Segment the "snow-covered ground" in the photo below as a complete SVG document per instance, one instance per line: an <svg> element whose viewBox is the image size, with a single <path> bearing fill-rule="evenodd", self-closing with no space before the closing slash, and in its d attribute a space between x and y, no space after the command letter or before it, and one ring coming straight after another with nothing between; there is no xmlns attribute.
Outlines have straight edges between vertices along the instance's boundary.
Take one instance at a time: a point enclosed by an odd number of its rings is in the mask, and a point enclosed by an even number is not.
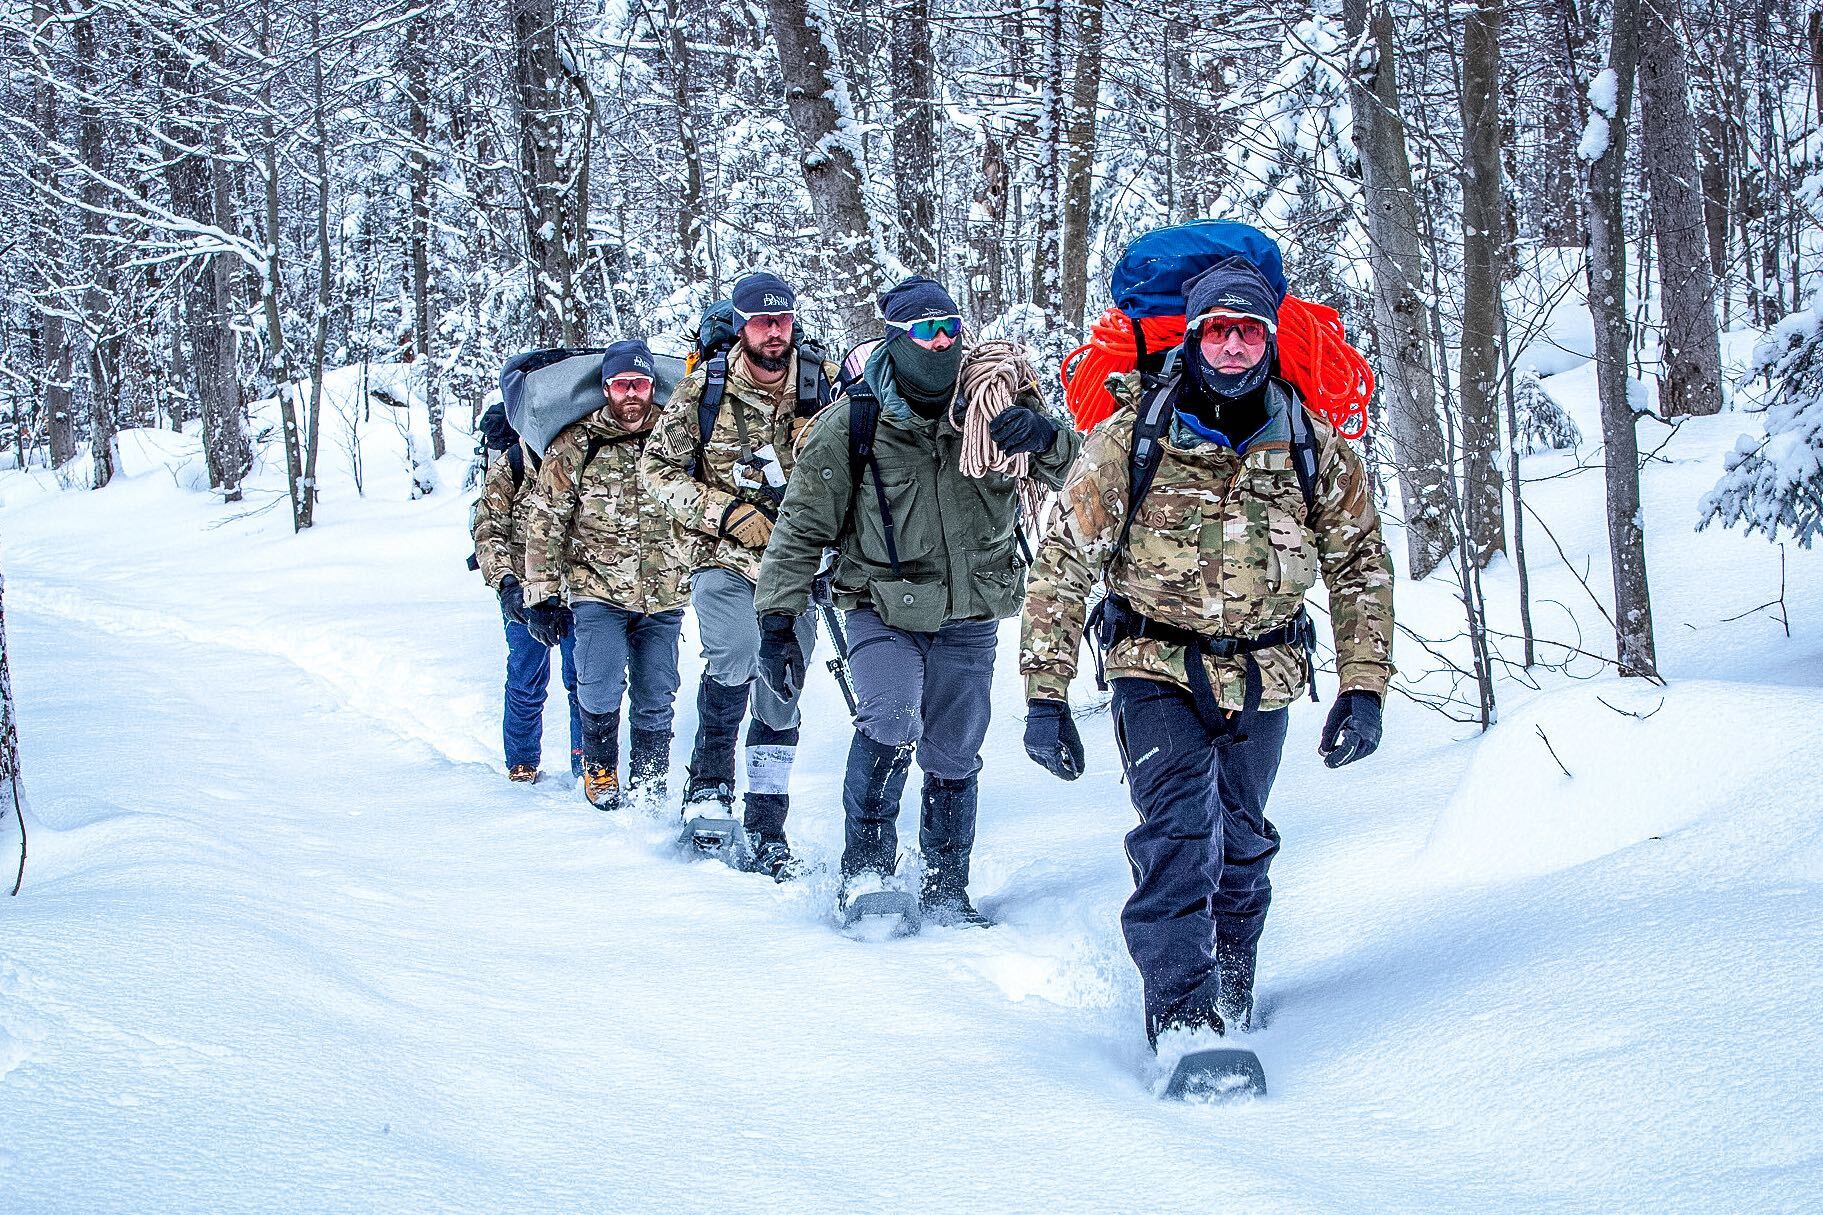
<svg viewBox="0 0 1823 1215"><path fill-rule="evenodd" d="M1823 712L1823 557L1790 551L1782 584L1791 637L1764 605L1782 592L1778 547L1731 532L1693 532L1697 506L1745 419L1687 422L1645 473L1652 584L1665 689L1603 675L1593 659L1500 684L1502 722L1487 737L1395 696L1381 753L1338 773L1315 758L1321 708L1300 707L1271 813L1285 837L1261 968L1270 1099L1231 1108L1157 1102L1116 915L1130 884L1120 840L1132 821L1104 714L1084 716L1089 774L1065 786L1025 759L1011 622L1000 655L973 888L999 927L864 944L830 929L827 875L788 886L673 856L671 819L594 813L564 779L509 786L497 750L504 646L493 600L469 572L461 455L442 462L438 492L413 502L396 430L369 419L366 498L356 498L331 433L320 526L294 538L264 475L250 504L228 508L187 487L182 443L131 433L133 475L98 493L57 492L40 473L0 473L7 618L33 823L25 892L0 909L0 1211L857 1210L962 1211L1806 1211L1823 1191L1823 1058L1813 1042L1823 990L1823 786L1812 741ZM1529 497L1569 560L1532 524L1529 541L1540 634L1598 652L1612 645L1578 573L1607 596L1600 471L1553 454L1528 461ZM801 851L829 863L840 849L838 783L848 730L836 688L814 662L791 826ZM1428 637L1457 631L1448 586L1399 583L1401 616ZM1594 441L1600 425L1574 368L1546 381ZM688 632L675 768L694 724L695 638ZM1515 578L1503 564L1487 580L1498 625L1512 628ZM1442 688L1424 651L1403 638L1398 659L1422 688ZM547 718L546 770L565 766L561 696Z"/></svg>

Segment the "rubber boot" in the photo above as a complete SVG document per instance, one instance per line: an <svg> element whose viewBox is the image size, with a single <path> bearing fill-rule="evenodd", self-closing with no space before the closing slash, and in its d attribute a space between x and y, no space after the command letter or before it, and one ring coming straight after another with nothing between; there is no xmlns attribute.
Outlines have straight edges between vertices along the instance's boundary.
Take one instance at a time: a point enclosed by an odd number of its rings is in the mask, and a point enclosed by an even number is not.
<svg viewBox="0 0 1823 1215"><path fill-rule="evenodd" d="M754 847L754 868L782 882L796 875L795 863L784 831L789 809L789 781L799 737L799 729L775 730L755 716L749 722L746 738L747 791L745 797L744 826Z"/></svg>
<svg viewBox="0 0 1823 1215"><path fill-rule="evenodd" d="M958 780L945 780L927 775L923 785L920 842L925 865L921 898L924 909L938 919L984 927L989 923L973 906L967 894L971 852L976 829L978 781L974 775Z"/></svg>
<svg viewBox="0 0 1823 1215"><path fill-rule="evenodd" d="M618 710L603 714L592 713L584 708L581 712L583 728L583 788L586 799L598 809L607 811L620 809L622 797L617 774L621 714Z"/></svg>
<svg viewBox="0 0 1823 1215"><path fill-rule="evenodd" d="M840 865L845 880L867 870L888 876L896 868L897 838L896 820L912 757L912 748L885 746L856 729L848 755L843 790L845 821L845 848Z"/></svg>
<svg viewBox="0 0 1823 1215"><path fill-rule="evenodd" d="M627 794L655 803L663 801L666 796L672 736L668 730L647 730L635 728L631 732Z"/></svg>
<svg viewBox="0 0 1823 1215"><path fill-rule="evenodd" d="M746 712L750 683L732 686L721 684L705 674L700 683L697 701L698 725L684 798L686 818L690 816L690 807L718 801L724 810L732 811L735 779L735 752L741 721Z"/></svg>

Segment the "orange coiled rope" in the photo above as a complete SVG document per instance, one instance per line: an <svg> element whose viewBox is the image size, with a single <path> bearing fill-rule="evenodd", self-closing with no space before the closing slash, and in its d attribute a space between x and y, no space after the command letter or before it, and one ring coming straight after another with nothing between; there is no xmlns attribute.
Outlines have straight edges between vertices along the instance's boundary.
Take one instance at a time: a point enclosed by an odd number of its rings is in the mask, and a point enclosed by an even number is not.
<svg viewBox="0 0 1823 1215"><path fill-rule="evenodd" d="M1330 423L1344 438L1357 439L1365 434L1375 378L1364 357L1348 343L1339 314L1333 309L1288 295L1280 305L1277 338L1281 374L1300 392L1310 410ZM1134 370L1138 356L1130 318L1111 306L1091 326L1089 341L1065 357L1060 372L1068 405L1079 429L1087 431L1112 413L1116 404L1106 388L1107 376ZM1144 318L1140 323L1146 350L1157 353L1183 344L1185 316Z"/></svg>

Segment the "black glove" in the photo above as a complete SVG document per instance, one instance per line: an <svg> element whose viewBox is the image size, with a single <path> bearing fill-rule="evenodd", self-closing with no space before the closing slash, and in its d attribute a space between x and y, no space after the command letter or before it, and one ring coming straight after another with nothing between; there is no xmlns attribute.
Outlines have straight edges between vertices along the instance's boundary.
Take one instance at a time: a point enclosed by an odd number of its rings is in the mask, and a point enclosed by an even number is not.
<svg viewBox="0 0 1823 1215"><path fill-rule="evenodd" d="M522 585L515 576L508 574L503 577L497 589L497 594L503 611L508 618L517 623L526 624L526 615Z"/></svg>
<svg viewBox="0 0 1823 1215"><path fill-rule="evenodd" d="M1028 406L1013 404L989 421L989 434L994 443L1004 454L1040 453L1047 451L1055 440L1058 426L1038 412Z"/></svg>
<svg viewBox="0 0 1823 1215"><path fill-rule="evenodd" d="M546 647L557 646L569 634L572 620L570 610L554 597L526 609L526 627L534 639Z"/></svg>
<svg viewBox="0 0 1823 1215"><path fill-rule="evenodd" d="M789 703L804 686L807 662L795 632L795 617L784 613L769 613L760 618L761 642L759 652L760 676L780 699Z"/></svg>
<svg viewBox="0 0 1823 1215"><path fill-rule="evenodd" d="M1082 741L1065 702L1046 699L1029 700L1024 741L1025 750L1033 760L1063 780L1072 781L1080 777L1084 769L1085 755Z"/></svg>
<svg viewBox="0 0 1823 1215"><path fill-rule="evenodd" d="M1372 754L1377 749L1382 737L1382 701L1377 694L1357 690L1342 693L1332 707L1321 735L1319 752L1328 768L1337 768Z"/></svg>

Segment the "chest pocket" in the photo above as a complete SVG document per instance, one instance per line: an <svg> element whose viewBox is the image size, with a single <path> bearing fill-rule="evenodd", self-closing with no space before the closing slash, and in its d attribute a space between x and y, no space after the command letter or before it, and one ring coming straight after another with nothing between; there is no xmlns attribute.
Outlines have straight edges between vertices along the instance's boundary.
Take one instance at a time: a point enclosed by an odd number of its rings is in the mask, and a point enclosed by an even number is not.
<svg viewBox="0 0 1823 1215"><path fill-rule="evenodd" d="M1263 597L1301 598L1317 581L1318 560L1314 539L1307 525L1305 500L1295 472L1282 458L1264 467L1249 467L1246 476L1246 531L1239 543L1245 551L1236 555L1240 563L1261 580L1256 592Z"/></svg>
<svg viewBox="0 0 1823 1215"><path fill-rule="evenodd" d="M1170 486L1156 482L1145 498L1130 533L1125 558L1133 577L1163 596L1191 604L1201 604L1210 593L1220 560L1223 528L1220 493L1200 486Z"/></svg>
<svg viewBox="0 0 1823 1215"><path fill-rule="evenodd" d="M894 544L899 562L903 565L928 555L935 546L936 505L914 471L884 467L879 484L891 516ZM855 497L856 530L862 554L868 561L890 567L892 554L886 541L885 526L879 511L874 470L870 469L863 474L863 483Z"/></svg>

